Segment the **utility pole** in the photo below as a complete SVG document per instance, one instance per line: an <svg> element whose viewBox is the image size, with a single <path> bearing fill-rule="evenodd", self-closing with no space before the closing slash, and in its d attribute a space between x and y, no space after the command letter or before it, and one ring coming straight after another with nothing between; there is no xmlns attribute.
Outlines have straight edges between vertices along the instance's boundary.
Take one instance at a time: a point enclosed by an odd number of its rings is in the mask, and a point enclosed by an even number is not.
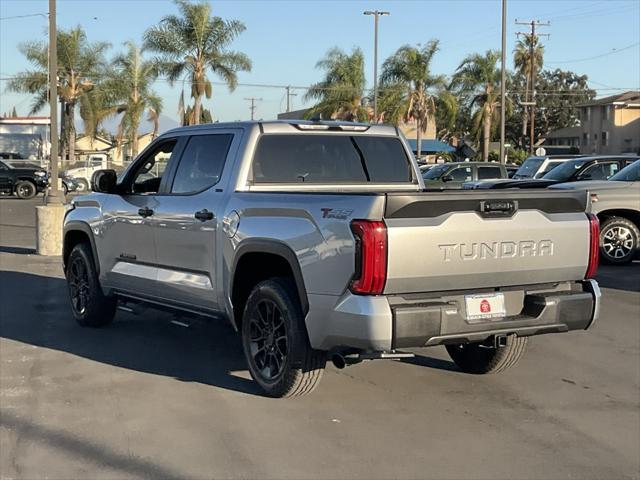
<svg viewBox="0 0 640 480"><path fill-rule="evenodd" d="M377 123L378 119L377 101L378 91L378 76L377 72L378 60L378 32L379 16L386 16L391 14L387 11L380 11L376 10L372 11L369 10L362 13L365 15L374 15L374 89L373 96L374 118L374 123Z"/></svg>
<svg viewBox="0 0 640 480"><path fill-rule="evenodd" d="M251 120L254 120L255 116L256 104L256 102L264 100L262 98L250 97L244 99L251 102L250 108L249 106L251 113Z"/></svg>
<svg viewBox="0 0 640 480"><path fill-rule="evenodd" d="M507 0L502 0L502 32L501 55L501 80L500 87L501 95L500 108L501 112L500 127L500 163L505 163L505 127L506 117L505 113L506 103L506 24L507 4Z"/></svg>
<svg viewBox="0 0 640 480"><path fill-rule="evenodd" d="M535 82L536 74L535 69L536 65L534 60L535 48L538 43L538 37L544 36L548 38L550 34L536 34L536 27L545 26L550 26L550 22L541 22L538 20L532 20L529 22L519 22L516 20L515 24L522 25L526 25L530 26L530 33L517 32L517 35L529 35L530 41L529 49L530 73L529 71L530 77L529 81L531 90L531 101L521 102L522 106L530 106L530 129L529 152L532 156L534 152L535 134L535 108L536 104L535 97Z"/></svg>
<svg viewBox="0 0 640 480"><path fill-rule="evenodd" d="M58 143L57 108L57 38L56 15L56 0L49 0L49 52L48 56L49 72L49 94L50 116L50 181L51 185L47 197L47 204L63 204L58 186Z"/></svg>
<svg viewBox="0 0 640 480"><path fill-rule="evenodd" d="M290 112L291 108L291 97L296 96L298 95L294 93L291 93L291 86L289 85L285 87L286 89L286 112Z"/></svg>
<svg viewBox="0 0 640 480"><path fill-rule="evenodd" d="M65 210L61 193L58 188L58 143L57 120L57 65L56 20L56 0L49 0L49 93L50 115L50 138L51 144L49 166L50 175L49 179L51 184L46 201L46 205L36 205L36 251L38 255L53 256L62 254L62 226Z"/></svg>

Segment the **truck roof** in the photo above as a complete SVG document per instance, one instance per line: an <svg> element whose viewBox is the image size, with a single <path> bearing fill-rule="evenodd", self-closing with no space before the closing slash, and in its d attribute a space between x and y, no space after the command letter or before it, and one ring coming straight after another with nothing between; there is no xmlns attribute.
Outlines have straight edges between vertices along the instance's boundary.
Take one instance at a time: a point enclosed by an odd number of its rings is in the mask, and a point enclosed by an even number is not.
<svg viewBox="0 0 640 480"><path fill-rule="evenodd" d="M387 135L399 136L399 131L395 126L383 124L375 124L348 122L344 121L306 120L289 119L285 120L251 121L221 122L180 127L172 129L164 133L162 136L183 132L194 132L221 129L248 129L258 126L264 133L310 133L333 132L351 132L360 134Z"/></svg>

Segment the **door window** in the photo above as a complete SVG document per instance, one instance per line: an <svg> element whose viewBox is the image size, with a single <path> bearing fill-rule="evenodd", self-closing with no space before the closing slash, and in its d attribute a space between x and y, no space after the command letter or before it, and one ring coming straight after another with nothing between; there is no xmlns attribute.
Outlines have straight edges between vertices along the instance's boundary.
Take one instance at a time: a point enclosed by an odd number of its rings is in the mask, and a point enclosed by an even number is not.
<svg viewBox="0 0 640 480"><path fill-rule="evenodd" d="M619 169L617 162L610 162L606 163L600 163L587 167L580 177L584 179L595 180L606 180L615 174Z"/></svg>
<svg viewBox="0 0 640 480"><path fill-rule="evenodd" d="M161 183L163 175L172 156L177 140L170 140L160 144L150 152L133 165L133 171L130 182L127 182L129 186L126 190L130 193L158 193Z"/></svg>
<svg viewBox="0 0 640 480"><path fill-rule="evenodd" d="M480 166L478 169L478 180L489 179L497 179L502 177L501 168L497 166Z"/></svg>
<svg viewBox="0 0 640 480"><path fill-rule="evenodd" d="M202 191L218 183L223 170L224 164L233 138L232 134L196 135L190 138L179 163L171 189L171 193L194 193Z"/></svg>
<svg viewBox="0 0 640 480"><path fill-rule="evenodd" d="M472 180L472 168L468 166L466 167L458 167L450 171L449 171L447 175L452 177L453 181L458 182L467 182Z"/></svg>

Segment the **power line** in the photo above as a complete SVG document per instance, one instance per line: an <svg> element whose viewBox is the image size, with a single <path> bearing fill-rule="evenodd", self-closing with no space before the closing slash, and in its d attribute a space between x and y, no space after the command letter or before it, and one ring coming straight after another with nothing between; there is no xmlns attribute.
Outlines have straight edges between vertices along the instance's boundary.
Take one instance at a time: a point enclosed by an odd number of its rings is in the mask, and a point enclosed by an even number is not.
<svg viewBox="0 0 640 480"><path fill-rule="evenodd" d="M640 41L635 43L619 49L614 48L610 51L605 53L589 57L578 59L569 60L561 61L549 61L545 63L549 64L560 64L573 63L578 62L587 61L600 58L621 52L635 47L640 45Z"/></svg>
<svg viewBox="0 0 640 480"><path fill-rule="evenodd" d="M48 18L48 13L37 13L33 14L29 14L12 16L4 17L0 17L0 20L6 20L24 18L40 16L47 18Z"/></svg>

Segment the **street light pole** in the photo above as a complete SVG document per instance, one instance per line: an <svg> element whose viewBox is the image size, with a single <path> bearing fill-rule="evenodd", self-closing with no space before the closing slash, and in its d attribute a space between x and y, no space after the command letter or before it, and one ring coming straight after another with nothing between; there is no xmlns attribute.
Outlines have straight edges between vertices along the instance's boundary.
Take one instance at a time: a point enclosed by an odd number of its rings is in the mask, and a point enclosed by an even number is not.
<svg viewBox="0 0 640 480"><path fill-rule="evenodd" d="M386 11L381 11L375 10L373 11L365 11L363 15L370 15L374 16L374 90L373 95L374 117L374 123L377 123L378 119L377 101L378 87L378 76L377 72L378 60L378 31L379 17L381 16L390 15L390 12Z"/></svg>
<svg viewBox="0 0 640 480"><path fill-rule="evenodd" d="M506 117L505 113L506 103L506 22L507 2L506 0L502 0L502 32L501 55L501 82L500 86L501 94L500 108L501 112L500 127L500 163L505 163L505 127Z"/></svg>
<svg viewBox="0 0 640 480"><path fill-rule="evenodd" d="M47 204L59 204L63 202L58 187L58 139L57 116L57 41L56 18L56 0L49 0L49 93L50 115L50 170L50 181L51 185L47 197Z"/></svg>

